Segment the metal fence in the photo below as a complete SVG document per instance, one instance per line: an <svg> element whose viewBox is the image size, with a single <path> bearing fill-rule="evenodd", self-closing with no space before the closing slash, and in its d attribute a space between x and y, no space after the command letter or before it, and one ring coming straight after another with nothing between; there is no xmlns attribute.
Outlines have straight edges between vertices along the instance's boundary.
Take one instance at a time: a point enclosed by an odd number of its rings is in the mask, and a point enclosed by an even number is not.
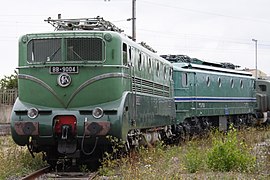
<svg viewBox="0 0 270 180"><path fill-rule="evenodd" d="M7 105L12 105L14 104L16 99L18 95L18 90L16 89L9 89L5 90L0 90L0 104Z"/></svg>

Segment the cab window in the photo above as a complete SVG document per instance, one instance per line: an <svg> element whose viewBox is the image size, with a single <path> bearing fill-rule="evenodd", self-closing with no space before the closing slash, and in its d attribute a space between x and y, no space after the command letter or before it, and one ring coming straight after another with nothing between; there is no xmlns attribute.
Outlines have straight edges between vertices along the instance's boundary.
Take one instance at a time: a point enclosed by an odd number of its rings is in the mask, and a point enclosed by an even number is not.
<svg viewBox="0 0 270 180"><path fill-rule="evenodd" d="M266 85L259 85L259 89L263 92L265 92L267 89Z"/></svg>
<svg viewBox="0 0 270 180"><path fill-rule="evenodd" d="M123 65L127 65L127 60L128 56L127 51L127 44L125 43L123 43L122 51L123 59Z"/></svg>
<svg viewBox="0 0 270 180"><path fill-rule="evenodd" d="M182 85L183 87L187 87L188 85L188 78L187 73L182 73Z"/></svg>

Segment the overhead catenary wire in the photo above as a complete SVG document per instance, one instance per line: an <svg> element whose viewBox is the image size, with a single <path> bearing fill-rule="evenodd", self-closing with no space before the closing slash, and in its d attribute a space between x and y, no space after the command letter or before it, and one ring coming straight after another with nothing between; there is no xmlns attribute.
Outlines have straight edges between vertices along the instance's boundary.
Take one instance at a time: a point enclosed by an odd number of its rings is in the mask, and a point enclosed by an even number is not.
<svg viewBox="0 0 270 180"><path fill-rule="evenodd" d="M153 33L159 34L159 40L160 38L173 39L181 39L186 41L191 42L194 40L199 41L205 41L205 40L223 43L231 44L252 45L252 44L249 40L245 39L225 37L221 38L217 36L204 35L200 34L189 34L177 32L169 34L168 34L164 31L151 30L143 29L139 28L138 31ZM206 50L218 52L219 51L234 51L232 52L238 51L240 52L247 51L247 49L223 48L225 49L217 48L211 48L203 47L205 51ZM259 45L260 53L267 53L268 52L263 52L265 48L266 49L269 49L270 45L270 41L259 41L261 42ZM19 36L14 37L10 36L0 36L0 38L4 40L5 41L10 41L18 39ZM191 50L195 50L201 48L201 47L196 47L192 44L188 44L188 48L183 46L182 48ZM162 47L160 48L167 46L164 44L156 44L156 47ZM20 21L21 24L27 23L31 24L31 22L26 22ZM42 23L37 23L40 24Z"/></svg>
<svg viewBox="0 0 270 180"><path fill-rule="evenodd" d="M181 7L179 6L174 6L166 4L158 3L152 1L142 0L140 1L143 3L144 3L158 6L170 8L175 9L180 9L186 11L208 15L215 16L224 17L228 18L239 19L248 21L252 21L261 23L265 23L270 24L270 20L254 18L249 18L245 17L235 16L223 14L212 12L205 11L194 9Z"/></svg>

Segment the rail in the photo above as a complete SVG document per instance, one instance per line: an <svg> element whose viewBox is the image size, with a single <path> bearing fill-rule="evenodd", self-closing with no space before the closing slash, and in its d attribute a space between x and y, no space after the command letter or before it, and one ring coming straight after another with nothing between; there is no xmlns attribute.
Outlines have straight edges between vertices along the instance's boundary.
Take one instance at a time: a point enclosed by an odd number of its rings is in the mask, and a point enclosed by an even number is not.
<svg viewBox="0 0 270 180"><path fill-rule="evenodd" d="M76 180L91 180L95 178L98 174L97 170L96 172L85 173L83 172L68 172L70 171L62 172L56 172L52 170L51 166L47 166L34 172L22 178L21 180L27 180L44 179L52 179L65 180L69 179Z"/></svg>
<svg viewBox="0 0 270 180"><path fill-rule="evenodd" d="M47 166L34 172L22 178L21 180L32 180L36 179L40 177L44 174L49 172L51 169L51 167L49 166Z"/></svg>

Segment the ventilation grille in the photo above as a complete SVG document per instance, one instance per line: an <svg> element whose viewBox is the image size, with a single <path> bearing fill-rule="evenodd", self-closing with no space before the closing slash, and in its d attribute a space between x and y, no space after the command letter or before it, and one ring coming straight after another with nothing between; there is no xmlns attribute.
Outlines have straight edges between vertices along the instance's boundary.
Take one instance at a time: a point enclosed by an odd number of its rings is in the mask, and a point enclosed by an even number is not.
<svg viewBox="0 0 270 180"><path fill-rule="evenodd" d="M151 81L146 80L134 77L132 77L132 91L140 93L144 93L154 95L168 97L170 97L170 90L169 86L164 85L156 83L155 83Z"/></svg>

